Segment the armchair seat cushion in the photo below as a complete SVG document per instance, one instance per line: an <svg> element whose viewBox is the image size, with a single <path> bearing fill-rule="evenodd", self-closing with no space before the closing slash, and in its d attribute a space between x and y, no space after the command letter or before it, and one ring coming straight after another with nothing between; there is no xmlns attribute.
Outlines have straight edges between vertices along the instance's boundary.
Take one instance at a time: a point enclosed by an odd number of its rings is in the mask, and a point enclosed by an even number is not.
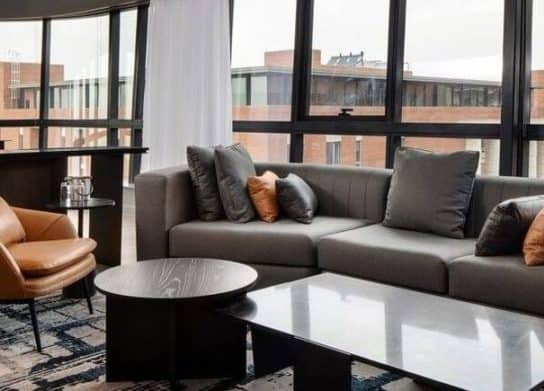
<svg viewBox="0 0 544 391"><path fill-rule="evenodd" d="M7 248L15 260L25 277L41 277L50 275L56 273L73 265L91 253L96 248L96 241L86 238L79 239L73 239L53 240L45 241L25 242L14 244Z"/></svg>

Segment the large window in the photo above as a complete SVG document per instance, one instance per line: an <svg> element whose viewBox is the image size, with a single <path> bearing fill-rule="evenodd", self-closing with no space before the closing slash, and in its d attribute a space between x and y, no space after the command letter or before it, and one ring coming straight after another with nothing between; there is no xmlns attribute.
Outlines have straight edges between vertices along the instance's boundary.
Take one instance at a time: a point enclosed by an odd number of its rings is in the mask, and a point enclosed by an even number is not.
<svg viewBox="0 0 544 391"><path fill-rule="evenodd" d="M537 124L544 124L544 1L540 0L535 0L533 3L533 16L532 47L532 52L531 56L532 60L531 85L532 92L531 97L531 122Z"/></svg>
<svg viewBox="0 0 544 391"><path fill-rule="evenodd" d="M136 36L136 32L137 10L121 11L120 18L120 39L119 62L119 118L127 119L132 117L132 103L133 97L134 75Z"/></svg>
<svg viewBox="0 0 544 391"><path fill-rule="evenodd" d="M107 112L109 17L104 16L56 20L51 21L51 49L49 113L49 118L94 119L107 117Z"/></svg>
<svg viewBox="0 0 544 391"><path fill-rule="evenodd" d="M39 113L39 102L38 95L40 84L41 40L42 22L0 22L0 72L1 76L0 81L0 119L38 118Z"/></svg>
<svg viewBox="0 0 544 391"><path fill-rule="evenodd" d="M254 161L269 162L289 162L290 134L260 133L234 133L233 138L233 142L240 142L248 151Z"/></svg>
<svg viewBox="0 0 544 391"><path fill-rule="evenodd" d="M304 163L342 165L376 167L385 167L385 159L386 141L385 137L373 136L357 136L308 134L304 136Z"/></svg>
<svg viewBox="0 0 544 391"><path fill-rule="evenodd" d="M482 175L498 175L499 167L500 141L493 139L480 139L446 138L414 137L404 137L402 140L402 145L417 148L438 152L446 153L451 152L468 150L480 152L480 157L478 173Z"/></svg>
<svg viewBox="0 0 544 391"><path fill-rule="evenodd" d="M277 121L290 119L291 109L293 55L295 28L296 0L235 0L234 5L232 49L232 64L233 118L237 120L256 120Z"/></svg>
<svg viewBox="0 0 544 391"><path fill-rule="evenodd" d="M118 9L90 16L66 17L35 21L0 22L0 109L0 140L5 141L5 149L11 150L20 149L141 145L143 94L143 74L145 67L145 53L147 17L147 4L136 8ZM70 166L73 173L86 172L90 169L85 158L73 158ZM139 157L127 159L130 163L126 171L127 179L137 173ZM85 171L74 170L82 164ZM42 80L42 75L48 75L48 79ZM42 59L49 59L43 64Z"/></svg>
<svg viewBox="0 0 544 391"><path fill-rule="evenodd" d="M500 122L501 110L501 90L504 0L482 0L478 1L466 0L455 1L445 0L407 0L404 67L403 110L403 122L433 122L437 123L450 122L495 123Z"/></svg>
<svg viewBox="0 0 544 391"><path fill-rule="evenodd" d="M385 110L389 0L314 0L313 50L312 55L310 115L339 115L343 109L348 109L347 113L360 116L384 116Z"/></svg>

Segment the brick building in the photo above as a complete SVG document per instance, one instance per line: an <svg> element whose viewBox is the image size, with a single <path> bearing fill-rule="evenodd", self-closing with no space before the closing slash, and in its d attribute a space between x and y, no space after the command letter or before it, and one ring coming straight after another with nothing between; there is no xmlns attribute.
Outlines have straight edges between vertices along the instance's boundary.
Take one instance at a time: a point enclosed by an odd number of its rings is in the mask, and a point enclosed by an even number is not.
<svg viewBox="0 0 544 391"><path fill-rule="evenodd" d="M499 123L501 111L501 88L499 82L421 77L406 69L404 73L403 120L408 122ZM312 58L312 73L310 115L338 115L341 108L353 108L352 115L383 115L386 85L386 67L383 63L365 60L363 53L334 56L324 61L320 50L314 50ZM237 120L289 120L290 112L293 51L274 51L264 53L264 66L232 68L233 118ZM107 79L103 78L76 80L65 80L63 65L53 64L50 69L49 118L95 119L106 116ZM304 142L304 162L384 167L385 162L385 136L347 136L306 134ZM33 119L38 118L40 65L35 63L11 62L0 62L0 119ZM498 173L499 142L495 140L429 138L411 137L403 139L403 144L438 151L473 149L482 152L480 172L484 174ZM256 160L288 161L289 136L280 134L260 134L234 133L234 139L245 144ZM48 145L52 147L106 145L106 129L49 128ZM0 140L10 140L6 145L7 149L36 148L38 144L38 133L36 128L0 128ZM532 119L544 121L544 70L532 72L533 98ZM126 118L129 113L132 85L129 78L121 78L119 94L120 118ZM544 146L535 142L531 149L532 166L537 167L535 175L544 176ZM130 141L130 130L120 130L120 145L127 145ZM86 172L89 166L85 159L77 160L75 170Z"/></svg>

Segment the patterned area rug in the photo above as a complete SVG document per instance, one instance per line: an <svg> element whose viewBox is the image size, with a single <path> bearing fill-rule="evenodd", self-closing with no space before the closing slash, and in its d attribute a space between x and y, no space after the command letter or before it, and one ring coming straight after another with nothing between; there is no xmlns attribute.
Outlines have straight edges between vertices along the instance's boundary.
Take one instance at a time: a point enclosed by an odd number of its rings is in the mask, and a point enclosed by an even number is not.
<svg viewBox="0 0 544 391"><path fill-rule="evenodd" d="M104 370L105 358L105 301L103 296L97 295L93 300L95 307L95 315L89 315L84 301L76 301L64 299L60 296L53 296L38 300L37 308L42 338L43 354L35 352L34 340L27 305L0 305L0 390L55 390L66 389L89 390L168 390L168 382L110 383L106 383ZM236 384L224 379L192 380L183 382L184 390L191 391L245 390L250 391L264 390L279 391L292 390L292 369L287 368L265 378L255 379L252 375L252 362L251 347L248 343L248 376L242 383ZM409 379L400 377L360 363L353 363L352 389L359 391L381 390L396 391L414 391L423 389Z"/></svg>

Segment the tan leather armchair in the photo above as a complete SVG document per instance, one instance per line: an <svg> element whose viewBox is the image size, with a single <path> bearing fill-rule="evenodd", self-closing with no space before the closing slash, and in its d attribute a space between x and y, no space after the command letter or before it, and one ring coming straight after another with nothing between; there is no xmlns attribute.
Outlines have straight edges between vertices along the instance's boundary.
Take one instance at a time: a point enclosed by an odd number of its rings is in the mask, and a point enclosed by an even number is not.
<svg viewBox="0 0 544 391"><path fill-rule="evenodd" d="M96 268L96 262L92 253L97 244L91 239L78 238L75 229L66 215L19 208L11 207L0 196L0 302L5 303L28 303L36 342L37 350L41 352L41 343L35 309L35 298L46 295L75 283L81 280L91 314L93 311L88 282L85 278Z"/></svg>

